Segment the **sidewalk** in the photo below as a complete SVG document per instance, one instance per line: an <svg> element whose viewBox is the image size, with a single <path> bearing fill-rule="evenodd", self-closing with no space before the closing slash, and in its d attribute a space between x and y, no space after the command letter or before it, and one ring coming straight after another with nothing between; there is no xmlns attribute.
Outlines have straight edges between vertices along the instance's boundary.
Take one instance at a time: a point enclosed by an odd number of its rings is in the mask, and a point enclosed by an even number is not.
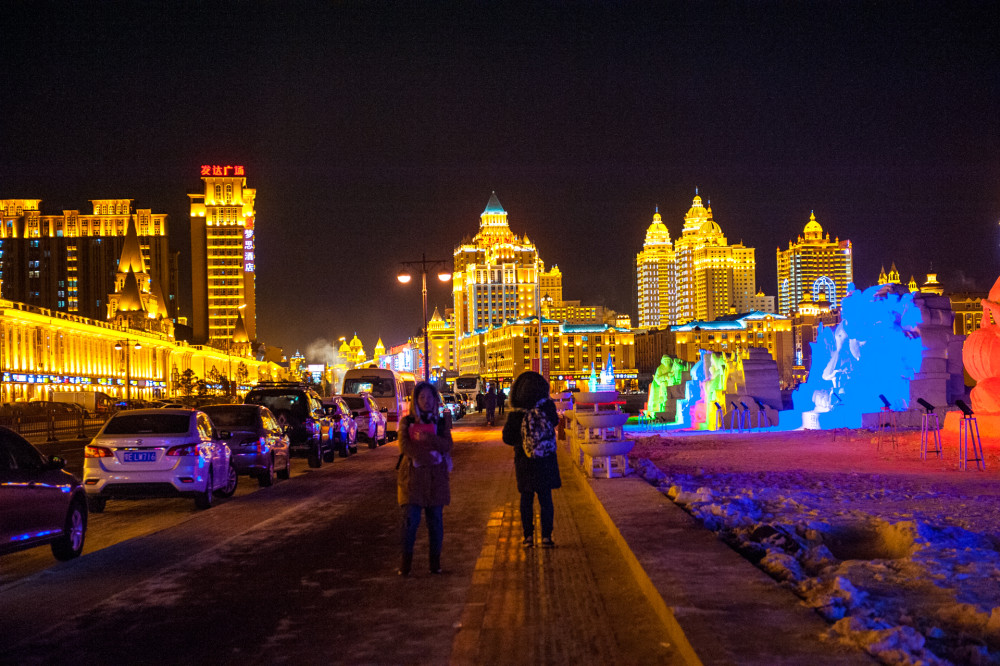
<svg viewBox="0 0 1000 666"><path fill-rule="evenodd" d="M556 550L522 549L517 498L511 469L509 484L503 484L507 498L492 517L472 581L460 631L453 644L452 664L526 663L855 664L874 663L865 653L820 640L828 625L787 590L737 554L641 478L586 479L561 448L559 457L564 488L554 493Z"/></svg>

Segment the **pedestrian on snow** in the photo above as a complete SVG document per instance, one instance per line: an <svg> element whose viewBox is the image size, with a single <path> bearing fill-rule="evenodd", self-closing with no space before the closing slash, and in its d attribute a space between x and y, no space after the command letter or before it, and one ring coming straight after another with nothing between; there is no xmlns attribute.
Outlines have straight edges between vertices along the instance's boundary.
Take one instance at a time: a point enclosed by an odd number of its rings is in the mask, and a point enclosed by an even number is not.
<svg viewBox="0 0 1000 666"><path fill-rule="evenodd" d="M410 575L414 546L422 512L426 515L429 538L429 563L431 573L441 573L441 556L443 541L443 507L450 503L449 475L451 463L450 455L453 444L451 432L452 423L450 413L438 414L442 398L430 383L420 382L415 387L408 414L401 419L398 432L400 459L397 468L397 498L402 510L402 557L398 573L403 576Z"/></svg>
<svg viewBox="0 0 1000 666"><path fill-rule="evenodd" d="M486 412L486 424L490 426L495 425L495 411L497 403L497 397L495 387L491 385L486 394L484 400L484 404Z"/></svg>
<svg viewBox="0 0 1000 666"><path fill-rule="evenodd" d="M499 415L503 415L505 406L506 398L507 397L502 387L498 389L497 397L497 401L498 411Z"/></svg>
<svg viewBox="0 0 1000 666"><path fill-rule="evenodd" d="M485 397L481 388L476 396L476 401L477 413L482 413L484 407L485 401Z"/></svg>
<svg viewBox="0 0 1000 666"><path fill-rule="evenodd" d="M510 390L510 401L513 408L508 416L502 435L503 441L514 448L514 460L517 485L520 496L520 511L524 537L522 544L526 549L534 545L534 496L538 497L542 537L541 545L546 548L555 546L552 538L554 511L551 491L561 487L561 479L557 462L555 429L559 419L555 404L549 397L549 383L537 372L527 371L518 376Z"/></svg>

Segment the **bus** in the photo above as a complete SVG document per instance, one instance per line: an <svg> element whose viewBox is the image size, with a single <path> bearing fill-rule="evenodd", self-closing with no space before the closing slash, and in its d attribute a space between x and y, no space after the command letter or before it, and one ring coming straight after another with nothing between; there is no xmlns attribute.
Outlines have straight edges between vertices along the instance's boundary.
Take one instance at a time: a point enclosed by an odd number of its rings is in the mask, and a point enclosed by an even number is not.
<svg viewBox="0 0 1000 666"><path fill-rule="evenodd" d="M465 402L468 409L475 409L476 405L476 395L485 387L480 374L462 374L454 380L455 392L459 399Z"/></svg>

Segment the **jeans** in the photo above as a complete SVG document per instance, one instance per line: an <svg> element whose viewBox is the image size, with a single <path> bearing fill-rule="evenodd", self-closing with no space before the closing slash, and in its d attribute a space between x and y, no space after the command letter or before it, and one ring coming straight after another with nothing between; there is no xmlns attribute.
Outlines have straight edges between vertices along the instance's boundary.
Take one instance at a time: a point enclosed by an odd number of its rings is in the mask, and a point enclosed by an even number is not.
<svg viewBox="0 0 1000 666"><path fill-rule="evenodd" d="M553 528L554 512L551 489L543 489L533 492L521 492L520 497L520 510L524 537L529 538L533 536L534 530L533 510L534 506L534 497L537 493L539 503L542 538L551 538Z"/></svg>
<svg viewBox="0 0 1000 666"><path fill-rule="evenodd" d="M443 506L422 507L415 504L402 505L402 549L404 560L412 560L414 547L422 511L426 515L429 539L430 566L432 570L440 569L440 560L443 543Z"/></svg>

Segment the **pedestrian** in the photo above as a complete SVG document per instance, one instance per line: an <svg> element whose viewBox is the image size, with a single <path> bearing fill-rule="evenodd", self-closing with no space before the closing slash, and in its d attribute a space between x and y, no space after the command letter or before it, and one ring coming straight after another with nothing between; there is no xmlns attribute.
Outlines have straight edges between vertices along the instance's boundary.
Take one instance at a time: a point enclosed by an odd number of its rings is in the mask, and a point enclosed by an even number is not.
<svg viewBox="0 0 1000 666"><path fill-rule="evenodd" d="M486 412L486 424L490 426L495 425L495 412L497 401L495 387L491 385L486 394L484 400L484 404Z"/></svg>
<svg viewBox="0 0 1000 666"><path fill-rule="evenodd" d="M400 457L397 467L397 498L402 511L402 555L398 575L408 576L411 570L414 546L422 512L426 517L429 539L429 564L431 573L440 574L443 539L443 507L450 503L449 477L453 442L451 431L452 423L450 413L438 414L442 398L430 383L420 382L415 387L408 414L400 421L398 434Z"/></svg>
<svg viewBox="0 0 1000 666"><path fill-rule="evenodd" d="M497 402L499 416L504 414L506 395L502 387L498 389L497 398Z"/></svg>
<svg viewBox="0 0 1000 666"><path fill-rule="evenodd" d="M481 414L484 408L485 401L485 397L481 388L476 395L476 402L477 414Z"/></svg>
<svg viewBox="0 0 1000 666"><path fill-rule="evenodd" d="M534 498L537 494L540 515L542 547L548 548L555 547L552 538L554 515L552 490L562 487L556 452L556 436L555 429L559 419L555 405L549 396L549 383L537 372L527 371L518 376L510 390L511 412L508 416L502 435L503 441L514 448L514 458L517 487L520 494L520 510L523 532L522 547L531 548L534 544Z"/></svg>

